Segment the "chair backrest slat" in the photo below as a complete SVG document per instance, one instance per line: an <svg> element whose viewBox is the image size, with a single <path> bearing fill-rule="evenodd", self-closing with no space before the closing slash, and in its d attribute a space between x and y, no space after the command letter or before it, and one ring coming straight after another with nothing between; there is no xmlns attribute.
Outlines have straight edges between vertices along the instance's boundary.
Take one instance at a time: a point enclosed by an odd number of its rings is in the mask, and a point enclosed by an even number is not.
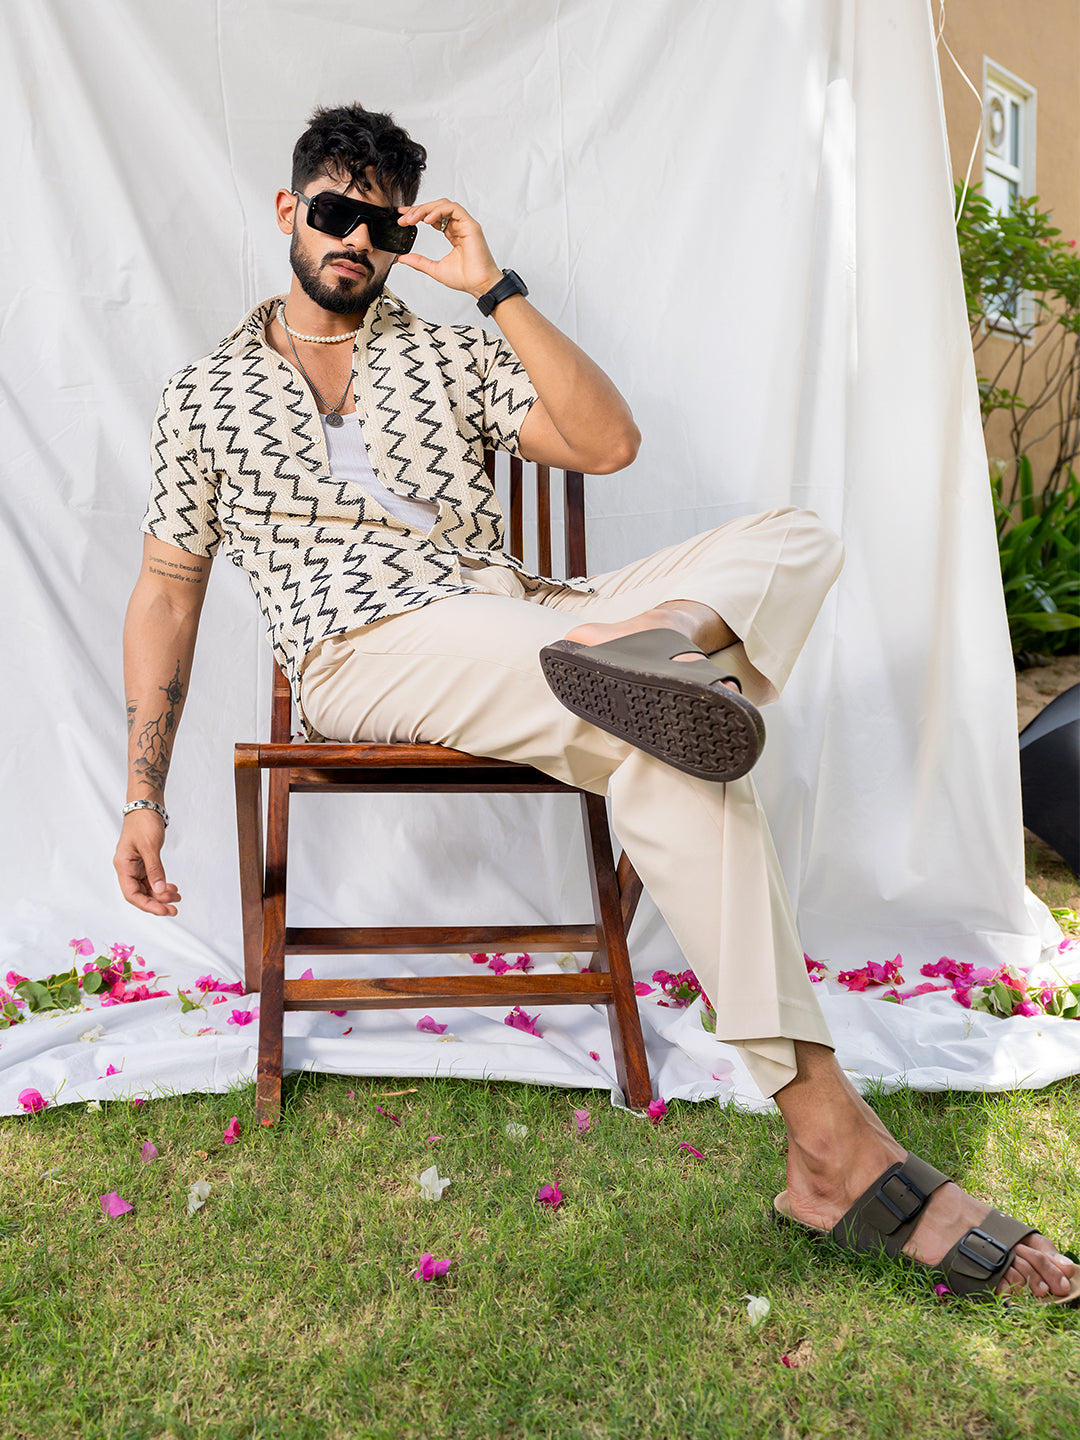
<svg viewBox="0 0 1080 1440"><path fill-rule="evenodd" d="M509 526L508 543L509 553L520 562L524 562L523 503L523 489L522 485L523 465L520 457L512 456L510 460L509 504Z"/></svg>
<svg viewBox="0 0 1080 1440"><path fill-rule="evenodd" d="M585 541L584 478L583 473L569 470L565 472L565 499L564 522L567 578L584 577L587 573Z"/></svg>
<svg viewBox="0 0 1080 1440"><path fill-rule="evenodd" d="M536 470L537 512L537 534L538 572L545 576L550 576L552 563L551 511L550 504L550 474L548 466L537 464Z"/></svg>

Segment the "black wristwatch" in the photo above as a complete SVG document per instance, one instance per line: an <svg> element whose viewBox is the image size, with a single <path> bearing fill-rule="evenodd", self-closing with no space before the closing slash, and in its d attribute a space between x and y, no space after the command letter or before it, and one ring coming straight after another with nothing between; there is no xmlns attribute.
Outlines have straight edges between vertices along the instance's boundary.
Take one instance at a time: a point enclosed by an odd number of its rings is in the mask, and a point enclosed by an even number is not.
<svg viewBox="0 0 1080 1440"><path fill-rule="evenodd" d="M528 289L524 281L513 270L504 269L502 279L494 286L477 300L477 305L482 314L487 318L499 303L515 294L528 295Z"/></svg>

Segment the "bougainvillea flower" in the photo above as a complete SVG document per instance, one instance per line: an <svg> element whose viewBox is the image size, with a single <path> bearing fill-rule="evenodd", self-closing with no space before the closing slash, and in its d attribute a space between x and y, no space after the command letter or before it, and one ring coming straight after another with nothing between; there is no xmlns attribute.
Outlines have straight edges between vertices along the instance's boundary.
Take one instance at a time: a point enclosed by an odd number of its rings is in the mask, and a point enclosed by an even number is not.
<svg viewBox="0 0 1080 1440"><path fill-rule="evenodd" d="M747 1302L747 1315L751 1327L755 1327L764 1321L771 1309L771 1303L767 1298L746 1293L743 1297Z"/></svg>
<svg viewBox="0 0 1080 1440"><path fill-rule="evenodd" d="M241 1129L238 1117L233 1116L228 1123L223 1134L223 1142L230 1145L236 1143L240 1137Z"/></svg>
<svg viewBox="0 0 1080 1440"><path fill-rule="evenodd" d="M532 968L531 956L528 954L519 954L516 960L510 965L509 969L525 972Z"/></svg>
<svg viewBox="0 0 1080 1440"><path fill-rule="evenodd" d="M649 1119L654 1125L658 1125L660 1121L667 1112L668 1107L664 1098L660 1097L651 1101L647 1109L647 1115Z"/></svg>
<svg viewBox="0 0 1080 1440"><path fill-rule="evenodd" d="M147 1103L145 1097L135 1097L131 1099L131 1104L136 1107L139 1107Z"/></svg>
<svg viewBox="0 0 1080 1440"><path fill-rule="evenodd" d="M134 952L134 946L115 943L110 947L110 956L115 962L122 963L129 960Z"/></svg>
<svg viewBox="0 0 1080 1440"><path fill-rule="evenodd" d="M819 962L812 960L804 951L804 961L810 979L812 983L821 983L825 975L826 967L823 962Z"/></svg>
<svg viewBox="0 0 1080 1440"><path fill-rule="evenodd" d="M686 1142L681 1142L678 1147L681 1150L687 1150L689 1153L697 1158L705 1158L702 1152L697 1151L693 1146Z"/></svg>
<svg viewBox="0 0 1080 1440"><path fill-rule="evenodd" d="M418 1031L439 1035L444 1033L448 1028L446 1024L438 1024L431 1015L425 1015L417 1022L416 1027Z"/></svg>
<svg viewBox="0 0 1080 1440"><path fill-rule="evenodd" d="M314 979L313 971L311 967L308 967L301 975L299 978L303 980L306 979Z"/></svg>
<svg viewBox="0 0 1080 1440"><path fill-rule="evenodd" d="M943 1300L952 1293L948 1286L943 1283L938 1283L933 1286L933 1292L939 1300Z"/></svg>
<svg viewBox="0 0 1080 1440"><path fill-rule="evenodd" d="M1014 1006L1012 1013L1013 1016L1033 1016L1043 1013L1038 1005L1028 1000L1017 1002Z"/></svg>
<svg viewBox="0 0 1080 1440"><path fill-rule="evenodd" d="M133 1210L133 1206L121 1198L117 1192L110 1192L100 1196L101 1207L106 1216L114 1218L118 1217Z"/></svg>
<svg viewBox="0 0 1080 1440"><path fill-rule="evenodd" d="M903 983L902 968L902 957L898 954L894 960L879 964L872 961L868 962L867 970L873 983L885 985Z"/></svg>
<svg viewBox="0 0 1080 1440"><path fill-rule="evenodd" d="M540 1188L536 1198L537 1203L548 1206L552 1210L556 1210L563 1200L562 1192L556 1184L546 1184Z"/></svg>
<svg viewBox="0 0 1080 1440"><path fill-rule="evenodd" d="M486 952L470 952L468 958L475 964L487 964L490 958Z"/></svg>
<svg viewBox="0 0 1080 1440"><path fill-rule="evenodd" d="M381 1106L375 1105L375 1111L383 1116L396 1126L400 1127L401 1123L400 1117Z"/></svg>
<svg viewBox="0 0 1080 1440"><path fill-rule="evenodd" d="M958 962L946 957L942 957L936 962L927 962L921 967L920 974L929 977L939 977L969 981L974 967L964 962Z"/></svg>
<svg viewBox="0 0 1080 1440"><path fill-rule="evenodd" d="M215 1005L228 1003L228 996L221 994L217 994L211 1003Z"/></svg>
<svg viewBox="0 0 1080 1440"><path fill-rule="evenodd" d="M863 968L849 971L842 971L838 973L837 980L852 992L862 992L869 988L871 981L869 970L864 966Z"/></svg>
<svg viewBox="0 0 1080 1440"><path fill-rule="evenodd" d="M420 1260L419 1268L413 1272L413 1278L421 1280L426 1282L445 1275L451 1266L450 1260L436 1260L431 1253L425 1253Z"/></svg>
<svg viewBox="0 0 1080 1440"><path fill-rule="evenodd" d="M98 1041L103 1037L103 1027L99 1024L80 1034L78 1038L80 1042L91 1043Z"/></svg>
<svg viewBox="0 0 1080 1440"><path fill-rule="evenodd" d="M712 1072L712 1078L723 1083L731 1080L735 1072L735 1067L733 1063L727 1060L718 1062L717 1072Z"/></svg>
<svg viewBox="0 0 1080 1440"><path fill-rule="evenodd" d="M249 1025L259 1017L260 1007L256 1006L249 1011L237 1010L233 1010L230 1016L226 1021L226 1025L234 1025L240 1027Z"/></svg>
<svg viewBox="0 0 1080 1440"><path fill-rule="evenodd" d="M29 978L13 971L9 971L6 976L6 982L8 986L13 988Z"/></svg>
<svg viewBox="0 0 1080 1440"><path fill-rule="evenodd" d="M20 1092L17 1097L17 1102L25 1113L35 1113L48 1107L50 1102L44 1098L38 1090L27 1088Z"/></svg>
<svg viewBox="0 0 1080 1440"><path fill-rule="evenodd" d="M110 1063L103 1075L98 1077L98 1079L106 1078L122 1073L119 1069Z"/></svg>
<svg viewBox="0 0 1080 1440"><path fill-rule="evenodd" d="M444 1137L439 1134L434 1134L426 1137L425 1143L430 1145L439 1141Z"/></svg>
<svg viewBox="0 0 1080 1440"><path fill-rule="evenodd" d="M639 981L634 983L634 992L636 996L644 996L653 993L655 987L643 981Z"/></svg>
<svg viewBox="0 0 1080 1440"><path fill-rule="evenodd" d="M511 969L510 963L506 961L502 954L492 955L487 967L496 975L502 975Z"/></svg>
<svg viewBox="0 0 1080 1440"><path fill-rule="evenodd" d="M197 989L203 992L215 992L225 994L231 993L241 995L245 993L243 982L226 982L208 974L197 978L195 983ZM309 971L308 978L312 978Z"/></svg>
<svg viewBox="0 0 1080 1440"><path fill-rule="evenodd" d="M147 1141L142 1148L140 1157L143 1162L149 1163L153 1161L157 1158L159 1153L157 1149L151 1142Z"/></svg>
<svg viewBox="0 0 1080 1440"><path fill-rule="evenodd" d="M581 1135L587 1133L591 1126L591 1118L588 1109L574 1109L573 1114L573 1123L577 1134Z"/></svg>
<svg viewBox="0 0 1080 1440"><path fill-rule="evenodd" d="M209 1034L214 1034L218 1033L214 1027L204 1027L197 1030L196 1035L201 1036Z"/></svg>
<svg viewBox="0 0 1080 1440"><path fill-rule="evenodd" d="M86 1113L96 1113L101 1112L102 1108L101 1100L94 1099L86 1104Z"/></svg>
<svg viewBox="0 0 1080 1440"><path fill-rule="evenodd" d="M540 1038L542 1032L538 1029L536 1023L539 1016L529 1016L519 1006L515 1006L504 1019L504 1024L521 1031Z"/></svg>
<svg viewBox="0 0 1080 1440"><path fill-rule="evenodd" d="M598 1053L599 1052L591 1051L587 1053L589 1053L589 1058L595 1062L599 1062L600 1057Z"/></svg>
<svg viewBox="0 0 1080 1440"><path fill-rule="evenodd" d="M413 1177L420 1187L422 1196L429 1201L441 1201L443 1191L451 1182L449 1177L439 1177L437 1166L433 1165L426 1169L418 1176Z"/></svg>
<svg viewBox="0 0 1080 1440"><path fill-rule="evenodd" d="M69 941L69 945L74 950L76 955L81 956L93 955L95 947L89 938L84 937L80 939L73 939Z"/></svg>
<svg viewBox="0 0 1080 1440"><path fill-rule="evenodd" d="M211 1185L205 1181L196 1181L189 1187L187 1195L187 1215L192 1215L205 1204L211 1192Z"/></svg>

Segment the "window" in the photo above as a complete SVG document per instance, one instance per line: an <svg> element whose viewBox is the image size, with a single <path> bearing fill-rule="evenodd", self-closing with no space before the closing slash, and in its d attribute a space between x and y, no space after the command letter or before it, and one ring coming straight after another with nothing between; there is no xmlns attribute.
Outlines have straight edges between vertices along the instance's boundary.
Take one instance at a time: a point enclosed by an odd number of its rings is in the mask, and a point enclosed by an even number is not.
<svg viewBox="0 0 1080 1440"><path fill-rule="evenodd" d="M1014 209L1018 198L1035 194L1035 138L1036 94L1035 89L984 56L983 77L983 194L997 212L1007 213ZM1034 322L1034 303L1026 293L1004 300L996 316L987 316L990 323L1003 328L1025 329Z"/></svg>

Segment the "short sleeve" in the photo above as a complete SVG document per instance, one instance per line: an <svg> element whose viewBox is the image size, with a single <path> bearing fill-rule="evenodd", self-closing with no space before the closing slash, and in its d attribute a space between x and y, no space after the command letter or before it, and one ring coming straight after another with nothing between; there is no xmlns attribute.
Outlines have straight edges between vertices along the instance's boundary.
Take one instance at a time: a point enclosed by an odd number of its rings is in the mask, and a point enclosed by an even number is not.
<svg viewBox="0 0 1080 1440"><path fill-rule="evenodd" d="M213 556L221 540L221 528L217 512L218 490L216 478L203 468L189 432L185 428L177 394L178 377L174 377L163 394L151 434L151 456L153 471L148 504L141 526L142 532L194 555Z"/></svg>
<svg viewBox="0 0 1080 1440"><path fill-rule="evenodd" d="M537 396L522 364L502 337L483 332L482 357L482 381L483 414L481 427L486 446L519 454L519 430Z"/></svg>

